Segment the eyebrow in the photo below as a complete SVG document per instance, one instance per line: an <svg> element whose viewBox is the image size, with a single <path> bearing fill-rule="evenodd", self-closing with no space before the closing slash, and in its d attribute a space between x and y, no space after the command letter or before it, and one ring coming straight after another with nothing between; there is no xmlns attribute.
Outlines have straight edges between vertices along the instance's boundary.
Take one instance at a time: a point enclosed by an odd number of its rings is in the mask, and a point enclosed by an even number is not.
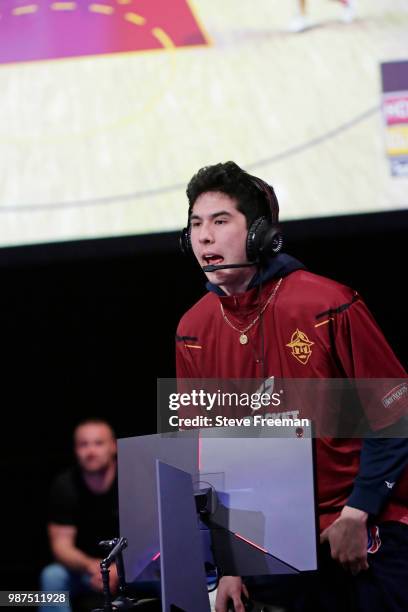
<svg viewBox="0 0 408 612"><path fill-rule="evenodd" d="M228 211L220 211L210 215L210 219L214 219L220 216L232 216L230 212ZM194 213L190 215L190 220L202 220L202 217Z"/></svg>

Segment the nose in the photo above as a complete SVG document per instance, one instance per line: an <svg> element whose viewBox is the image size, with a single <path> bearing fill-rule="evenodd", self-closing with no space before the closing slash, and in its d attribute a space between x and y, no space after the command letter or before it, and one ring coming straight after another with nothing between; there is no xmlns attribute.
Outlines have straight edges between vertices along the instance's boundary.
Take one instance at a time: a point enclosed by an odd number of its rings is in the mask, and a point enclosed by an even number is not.
<svg viewBox="0 0 408 612"><path fill-rule="evenodd" d="M202 244L208 244L213 242L214 240L213 234L211 230L211 228L209 224L205 222L201 224L199 232L199 242Z"/></svg>

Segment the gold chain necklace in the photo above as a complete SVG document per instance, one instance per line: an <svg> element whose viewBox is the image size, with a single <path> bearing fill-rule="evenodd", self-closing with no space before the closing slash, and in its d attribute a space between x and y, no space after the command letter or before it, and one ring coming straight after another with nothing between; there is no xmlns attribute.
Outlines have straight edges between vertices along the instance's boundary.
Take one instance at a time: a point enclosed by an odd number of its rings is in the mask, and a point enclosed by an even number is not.
<svg viewBox="0 0 408 612"><path fill-rule="evenodd" d="M281 278L274 288L269 297L260 311L254 320L246 327L242 331L233 325L226 315L223 307L222 302L220 302L221 312L223 317L225 321L229 326L240 334L239 341L241 345L246 345L248 342L248 337L246 334L257 322L269 304L276 294L283 279Z"/></svg>

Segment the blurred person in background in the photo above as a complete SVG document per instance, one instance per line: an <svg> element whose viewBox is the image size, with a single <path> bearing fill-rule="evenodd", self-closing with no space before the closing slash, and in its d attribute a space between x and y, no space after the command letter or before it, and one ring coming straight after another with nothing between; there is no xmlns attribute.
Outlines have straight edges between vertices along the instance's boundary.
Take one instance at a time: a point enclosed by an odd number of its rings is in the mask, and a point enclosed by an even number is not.
<svg viewBox="0 0 408 612"><path fill-rule="evenodd" d="M106 420L95 418L90 418L80 422L75 428L73 437L76 465L59 475L52 486L48 518L48 534L50 546L55 562L43 568L40 579L40 588L44 591L69 591L71 597L88 592L102 592L103 587L100 569L100 562L106 552L98 545L100 541L117 537L119 531L116 450L116 441L114 431ZM110 575L112 593L116 590L118 582L116 566L112 565ZM68 612L70 607L57 606L58 612ZM50 605L45 609L50 612Z"/></svg>
<svg viewBox="0 0 408 612"><path fill-rule="evenodd" d="M289 25L289 31L296 33L304 31L313 25L307 13L307 4L306 0L296 0L297 6L297 14ZM355 0L335 0L343 5L343 11L341 16L342 22L349 23L353 21L355 17Z"/></svg>

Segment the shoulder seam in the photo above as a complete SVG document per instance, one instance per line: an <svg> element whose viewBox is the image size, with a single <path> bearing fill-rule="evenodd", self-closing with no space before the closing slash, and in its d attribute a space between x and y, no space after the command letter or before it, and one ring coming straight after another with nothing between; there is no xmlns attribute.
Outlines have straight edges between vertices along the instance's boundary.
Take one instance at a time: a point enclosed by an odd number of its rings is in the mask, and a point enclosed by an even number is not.
<svg viewBox="0 0 408 612"><path fill-rule="evenodd" d="M339 314L343 312L352 306L355 302L360 300L359 294L355 293L355 294L350 302L343 304L337 308L332 308L320 313L314 316L317 320L318 319L324 316L329 316L335 314Z"/></svg>

